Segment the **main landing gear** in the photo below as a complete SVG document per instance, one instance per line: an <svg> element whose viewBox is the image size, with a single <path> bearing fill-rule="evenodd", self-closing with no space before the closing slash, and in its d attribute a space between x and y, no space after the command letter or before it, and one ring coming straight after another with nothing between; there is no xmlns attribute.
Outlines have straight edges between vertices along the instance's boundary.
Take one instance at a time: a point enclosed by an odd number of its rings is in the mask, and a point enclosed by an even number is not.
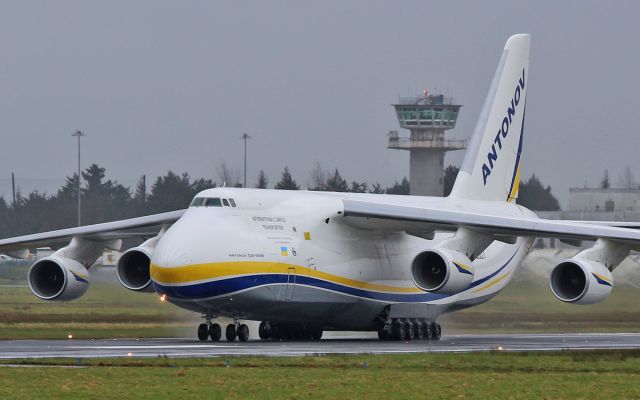
<svg viewBox="0 0 640 400"><path fill-rule="evenodd" d="M198 326L197 335L200 341L205 341L209 339L212 341L216 342L220 340L222 335L222 327L217 323L213 323L210 315L204 315L206 323L203 323ZM225 333L225 337L227 341L232 342L237 339L242 342L245 342L249 339L250 333L249 327L245 324L241 324L237 321L233 321L235 322L226 326Z"/></svg>
<svg viewBox="0 0 640 400"><path fill-rule="evenodd" d="M440 324L434 321L429 321L425 319L393 318L390 323L386 323L383 327L378 330L378 335L379 339L384 341L391 340L399 341L404 340L440 340L441 336L441 328Z"/></svg>

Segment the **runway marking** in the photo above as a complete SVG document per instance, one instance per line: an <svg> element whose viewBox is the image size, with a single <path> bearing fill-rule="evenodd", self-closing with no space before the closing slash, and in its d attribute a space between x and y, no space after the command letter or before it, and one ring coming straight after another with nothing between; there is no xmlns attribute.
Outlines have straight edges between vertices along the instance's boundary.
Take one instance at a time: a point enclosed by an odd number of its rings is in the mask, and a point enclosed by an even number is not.
<svg viewBox="0 0 640 400"><path fill-rule="evenodd" d="M176 349L199 348L207 349L230 348L242 348L241 346L235 345L131 345L127 346L123 345L121 346L66 346L65 349L94 349L98 350L113 349Z"/></svg>

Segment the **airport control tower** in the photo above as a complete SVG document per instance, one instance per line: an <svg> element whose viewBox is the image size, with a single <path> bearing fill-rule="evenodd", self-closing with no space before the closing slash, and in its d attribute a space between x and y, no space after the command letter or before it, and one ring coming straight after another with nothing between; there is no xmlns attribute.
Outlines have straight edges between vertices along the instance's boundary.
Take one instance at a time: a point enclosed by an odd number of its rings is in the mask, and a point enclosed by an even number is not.
<svg viewBox="0 0 640 400"><path fill-rule="evenodd" d="M393 104L401 128L408 129L410 134L401 134L397 131L389 131L388 149L410 150L410 189L412 195L435 196L443 196L444 166L444 156L447 151L466 149L466 140L445 140L445 131L454 128L461 105L454 104L453 99L448 98L441 94L428 94L426 90L423 97L405 98L400 98L398 104Z"/></svg>

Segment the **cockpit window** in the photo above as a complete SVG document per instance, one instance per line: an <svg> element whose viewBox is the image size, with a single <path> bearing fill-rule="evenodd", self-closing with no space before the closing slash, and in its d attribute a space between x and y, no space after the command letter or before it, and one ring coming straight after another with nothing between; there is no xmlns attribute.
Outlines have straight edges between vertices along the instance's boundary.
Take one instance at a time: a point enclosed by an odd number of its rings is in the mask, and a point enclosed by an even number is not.
<svg viewBox="0 0 640 400"><path fill-rule="evenodd" d="M204 205L206 207L222 207L222 203L220 198L207 198Z"/></svg>
<svg viewBox="0 0 640 400"><path fill-rule="evenodd" d="M236 207L236 203L233 199L219 198L196 197L191 201L190 207L223 207L223 205L226 207Z"/></svg>
<svg viewBox="0 0 640 400"><path fill-rule="evenodd" d="M205 199L204 197L198 197L194 198L190 206L191 207L199 207L204 205Z"/></svg>

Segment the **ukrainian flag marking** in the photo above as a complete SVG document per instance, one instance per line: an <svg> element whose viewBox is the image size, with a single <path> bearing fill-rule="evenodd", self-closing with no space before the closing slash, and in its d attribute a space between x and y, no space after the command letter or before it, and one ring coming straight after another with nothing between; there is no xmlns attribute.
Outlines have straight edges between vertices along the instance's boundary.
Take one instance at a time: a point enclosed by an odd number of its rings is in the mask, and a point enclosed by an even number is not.
<svg viewBox="0 0 640 400"><path fill-rule="evenodd" d="M288 256L288 248L286 246L282 246L281 248L280 246L281 256Z"/></svg>

